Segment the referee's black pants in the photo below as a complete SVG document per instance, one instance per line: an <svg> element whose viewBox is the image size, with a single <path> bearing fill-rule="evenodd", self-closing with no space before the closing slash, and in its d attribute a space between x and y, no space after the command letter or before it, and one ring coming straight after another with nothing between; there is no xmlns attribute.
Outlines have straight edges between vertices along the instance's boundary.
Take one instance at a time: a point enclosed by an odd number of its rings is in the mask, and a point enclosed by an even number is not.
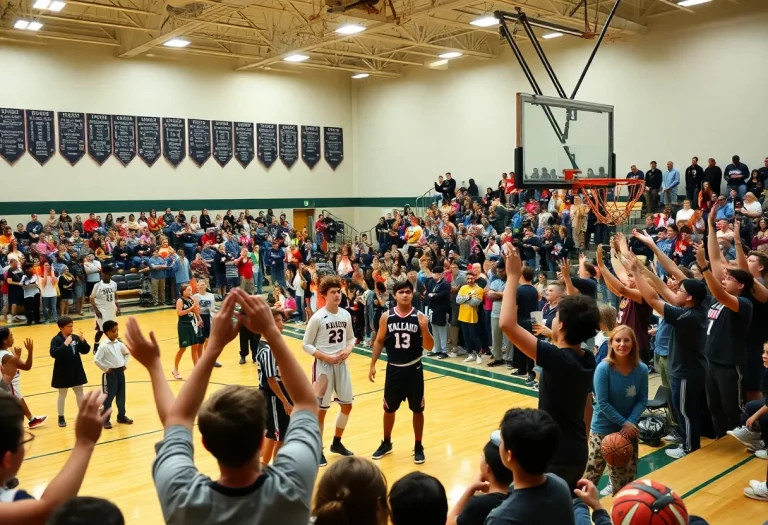
<svg viewBox="0 0 768 525"><path fill-rule="evenodd" d="M708 362L705 386L707 402L711 415L716 438L724 437L728 430L740 427L740 416L742 411L744 399L742 369L737 365L726 365Z"/></svg>
<svg viewBox="0 0 768 525"><path fill-rule="evenodd" d="M126 387L124 370L120 369L111 369L111 371L102 375L102 386L103 390L107 395L103 405L104 412L111 407L115 399L118 409L118 419L123 419L126 415L125 407Z"/></svg>
<svg viewBox="0 0 768 525"><path fill-rule="evenodd" d="M256 334L244 327L241 327L239 334L240 354L241 358L247 357L250 345L250 349L252 360L256 362L256 358L258 346L261 339L261 334Z"/></svg>

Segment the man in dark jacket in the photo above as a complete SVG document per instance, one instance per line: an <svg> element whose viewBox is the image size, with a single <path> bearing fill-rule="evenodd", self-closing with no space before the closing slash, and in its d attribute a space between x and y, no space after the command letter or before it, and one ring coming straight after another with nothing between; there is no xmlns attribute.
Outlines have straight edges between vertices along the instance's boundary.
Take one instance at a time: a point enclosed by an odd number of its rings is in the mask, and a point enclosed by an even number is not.
<svg viewBox="0 0 768 525"><path fill-rule="evenodd" d="M663 174L657 167L656 161L651 161L650 168L645 175L645 200L648 213L653 213L658 207L659 192L663 181Z"/></svg>
<svg viewBox="0 0 768 525"><path fill-rule="evenodd" d="M732 158L732 163L726 166L724 173L727 184L729 190L733 189L737 190L739 199L743 199L747 191L746 182L749 179L750 175L749 169L746 164L742 163L738 155L734 155Z"/></svg>
<svg viewBox="0 0 768 525"><path fill-rule="evenodd" d="M456 187L456 181L452 177L451 173L449 172L445 174L445 179L438 185L437 183L435 186L436 191L442 193L444 201L450 202L451 199L455 197Z"/></svg>
<svg viewBox="0 0 768 525"><path fill-rule="evenodd" d="M436 263L432 271L432 277L426 281L426 292L424 300L426 305L431 312L431 318L432 330L434 341L434 346L430 355L436 357L447 358L448 332L449 327L448 320L451 310L451 298L450 300L451 289L450 284L443 278L444 268L444 263L441 258Z"/></svg>
<svg viewBox="0 0 768 525"><path fill-rule="evenodd" d="M698 163L698 157L692 157L692 164L685 170L686 196L694 209L698 209L698 194L701 189L701 185L704 178L704 170Z"/></svg>
<svg viewBox="0 0 768 525"><path fill-rule="evenodd" d="M703 181L708 182L713 193L720 196L721 190L721 185L723 173L720 167L716 165L716 160L712 158L708 158L708 167L704 171Z"/></svg>
<svg viewBox="0 0 768 525"><path fill-rule="evenodd" d="M61 428L66 426L64 415L65 400L68 388L74 389L78 408L83 394L83 386L88 382L81 359L80 354L88 354L91 348L81 330L77 336L73 332L73 320L65 315L58 318L57 324L60 330L57 335L52 338L50 346L50 355L54 360L51 387L59 390L58 409L58 424Z"/></svg>

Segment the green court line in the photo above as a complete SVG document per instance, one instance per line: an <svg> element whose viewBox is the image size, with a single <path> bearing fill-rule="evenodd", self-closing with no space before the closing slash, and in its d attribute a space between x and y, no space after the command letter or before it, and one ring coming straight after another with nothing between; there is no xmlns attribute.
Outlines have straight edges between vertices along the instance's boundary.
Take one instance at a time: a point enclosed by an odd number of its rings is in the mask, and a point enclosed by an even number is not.
<svg viewBox="0 0 768 525"><path fill-rule="evenodd" d="M530 397L538 398L538 394L535 391L514 385L509 382L495 382L483 377L477 376L468 371L469 376L462 374L456 370L445 368L436 363L430 361L422 360L422 364L425 370L475 383L521 394ZM367 357L371 357L371 350L358 346L354 346L353 353ZM283 335L293 338L301 340L302 336L297 333L283 331ZM386 355L382 354L380 358L386 362Z"/></svg>
<svg viewBox="0 0 768 525"><path fill-rule="evenodd" d="M695 494L709 485L715 482L737 469L749 462L755 459L756 456L750 454L750 456L741 461L695 487L683 495L682 498L684 499Z"/></svg>
<svg viewBox="0 0 768 525"><path fill-rule="evenodd" d="M481 369L446 360L439 360L432 358L427 358L421 362L431 365L455 370L468 373L474 375L523 386L525 386L525 379L513 376L507 373L501 373L490 370ZM300 328L291 326L285 326L283 331L288 330L303 336L304 330ZM356 345L354 349L362 351L357 353L370 356L371 349L362 346ZM382 354L382 359L386 358L385 354ZM525 390L529 393L533 390Z"/></svg>

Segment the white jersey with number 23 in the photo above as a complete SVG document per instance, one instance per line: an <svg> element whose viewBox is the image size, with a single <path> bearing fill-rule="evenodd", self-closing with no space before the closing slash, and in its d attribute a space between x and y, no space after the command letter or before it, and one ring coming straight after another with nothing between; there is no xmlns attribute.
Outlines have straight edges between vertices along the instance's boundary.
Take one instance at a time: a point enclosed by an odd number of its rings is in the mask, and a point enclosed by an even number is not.
<svg viewBox="0 0 768 525"><path fill-rule="evenodd" d="M303 349L311 355L316 350L329 355L336 355L349 345L354 344L355 338L353 331L351 316L348 311L340 308L335 314L329 313L325 307L314 313L308 323L303 339Z"/></svg>

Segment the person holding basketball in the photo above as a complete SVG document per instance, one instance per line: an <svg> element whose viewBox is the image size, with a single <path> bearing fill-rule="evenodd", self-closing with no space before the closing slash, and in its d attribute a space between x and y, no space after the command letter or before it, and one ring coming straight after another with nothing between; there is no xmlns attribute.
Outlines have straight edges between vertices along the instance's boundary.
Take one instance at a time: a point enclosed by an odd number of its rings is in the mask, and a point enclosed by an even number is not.
<svg viewBox="0 0 768 525"><path fill-rule="evenodd" d="M414 460L416 464L424 463L425 457L422 442L422 435L424 424L424 387L423 368L421 363L422 349L431 350L435 343L428 327L428 318L412 306L413 286L410 281L397 282L393 288L394 296L397 304L382 315L373 347L372 358L368 378L374 383L376 372L375 365L384 348L387 353L387 363L384 393L384 439L372 457L377 460L392 452L391 435L395 420L395 415L403 400L407 400L413 415L413 425L415 437Z"/></svg>
<svg viewBox="0 0 768 525"><path fill-rule="evenodd" d="M584 477L594 483L598 482L606 467L606 460L601 451L602 440L611 434L619 432L632 447L632 453L625 465L609 464L610 483L600 494L604 496L617 493L624 486L635 479L637 468L639 431L636 425L645 409L648 397L648 368L640 359L640 353L635 333L629 326L619 325L612 332L609 338L608 356L596 367L594 377L594 387L596 402L590 427L590 435L588 443L589 458Z"/></svg>
<svg viewBox="0 0 768 525"><path fill-rule="evenodd" d="M336 420L336 432L329 451L344 456L354 455L340 442L347 424L353 401L352 385L347 360L351 356L355 341L351 316L347 310L340 308L342 296L340 278L336 276L326 276L320 282L319 293L326 301L325 306L316 311L308 322L302 344L304 351L315 358L312 370L313 387L318 400L319 408L318 414L321 439L323 434L325 417L332 401L338 402L341 410ZM326 466L327 462L325 456L321 454L319 466Z"/></svg>

